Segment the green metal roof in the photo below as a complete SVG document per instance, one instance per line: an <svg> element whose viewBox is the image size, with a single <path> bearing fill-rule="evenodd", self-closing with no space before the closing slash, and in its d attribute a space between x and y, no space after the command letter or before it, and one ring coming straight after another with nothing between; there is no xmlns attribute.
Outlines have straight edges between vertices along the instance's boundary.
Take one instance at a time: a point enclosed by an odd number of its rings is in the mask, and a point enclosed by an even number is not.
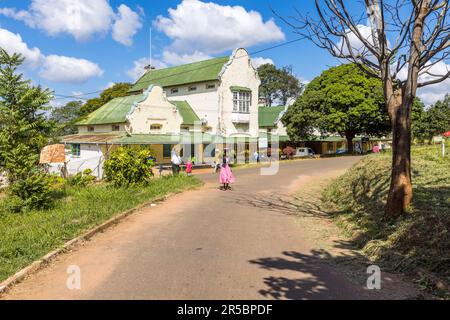
<svg viewBox="0 0 450 320"><path fill-rule="evenodd" d="M194 111L187 101L169 101L176 106L182 117L183 121L183 125L194 125L196 121L197 122L201 121L200 119Z"/></svg>
<svg viewBox="0 0 450 320"><path fill-rule="evenodd" d="M168 68L155 70L150 71L143 75L129 91L130 92L137 92L146 89L150 84L157 85L164 87L167 87L200 82L218 80L218 77L224 65L229 61L229 56L202 61Z"/></svg>
<svg viewBox="0 0 450 320"><path fill-rule="evenodd" d="M114 135L98 134L94 135L90 134L79 134L62 137L62 143L100 144L123 145L142 145L165 144L193 144L197 139L201 139L200 143L209 144L230 144L238 142L242 143L247 142L257 142L257 138L251 137L230 137L226 138L207 133L195 133L191 132L171 135L173 134L136 134L128 135L123 133Z"/></svg>
<svg viewBox="0 0 450 320"><path fill-rule="evenodd" d="M240 86L231 86L230 89L232 91L241 91L250 92L253 91L249 88Z"/></svg>
<svg viewBox="0 0 450 320"><path fill-rule="evenodd" d="M205 133L183 133L179 135L161 134L134 134L129 136L125 135L115 140L114 143L119 144L139 144L143 145L148 144L192 144L196 139L201 138L201 143L209 143L214 142L215 136Z"/></svg>
<svg viewBox="0 0 450 320"><path fill-rule="evenodd" d="M259 126L262 127L275 127L275 123L279 117L281 113L285 110L285 106L277 106L275 107L260 107L259 110Z"/></svg>
<svg viewBox="0 0 450 320"><path fill-rule="evenodd" d="M77 125L90 125L109 124L122 123L126 121L126 116L130 111L133 104L140 101L144 98L144 94L139 95L135 95L117 98L110 101L109 102L90 114L84 119L78 122Z"/></svg>

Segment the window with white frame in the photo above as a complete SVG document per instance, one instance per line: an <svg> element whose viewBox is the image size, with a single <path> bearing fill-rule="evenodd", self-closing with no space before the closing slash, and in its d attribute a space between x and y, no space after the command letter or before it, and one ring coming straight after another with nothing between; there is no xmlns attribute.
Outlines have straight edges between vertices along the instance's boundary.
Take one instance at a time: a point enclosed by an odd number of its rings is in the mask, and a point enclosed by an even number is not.
<svg viewBox="0 0 450 320"><path fill-rule="evenodd" d="M251 101L251 92L241 91L233 91L233 112L238 113L250 113Z"/></svg>

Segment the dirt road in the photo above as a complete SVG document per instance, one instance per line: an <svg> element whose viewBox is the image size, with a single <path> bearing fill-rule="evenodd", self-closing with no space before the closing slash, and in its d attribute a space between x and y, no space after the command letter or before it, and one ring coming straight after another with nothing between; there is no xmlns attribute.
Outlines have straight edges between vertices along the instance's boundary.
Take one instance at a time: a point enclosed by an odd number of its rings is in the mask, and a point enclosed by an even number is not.
<svg viewBox="0 0 450 320"><path fill-rule="evenodd" d="M314 252L317 248L302 225L296 217L271 203L272 198L288 197L300 188L307 188L319 177L335 175L349 167L359 159L353 156L333 159L309 160L288 163L281 165L279 173L273 176L261 176L259 168L235 170L237 182L232 191L226 192L218 190L217 176L210 174L198 175L206 183L202 189L177 195L164 202L133 215L118 225L95 237L83 246L61 256L49 266L18 285L4 298L9 299L356 299L368 297L364 285L352 282L342 273L324 261ZM81 272L81 290L68 290L67 283L69 266L77 266Z"/></svg>

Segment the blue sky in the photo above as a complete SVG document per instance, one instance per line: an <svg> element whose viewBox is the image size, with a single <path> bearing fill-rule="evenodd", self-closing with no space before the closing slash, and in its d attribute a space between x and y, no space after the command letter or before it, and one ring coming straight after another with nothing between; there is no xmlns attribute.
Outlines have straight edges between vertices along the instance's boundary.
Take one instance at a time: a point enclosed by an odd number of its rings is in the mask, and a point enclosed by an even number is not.
<svg viewBox="0 0 450 320"><path fill-rule="evenodd" d="M44 57L55 56L89 60L101 70L90 70L83 79L67 76L64 80L64 72L72 72L63 68L49 71L54 72L61 71L60 75L43 75L41 64L46 62L37 62L32 66L26 66L23 71L35 82L51 88L58 94L69 95L75 93L96 91L102 89L112 82L133 81L129 74L131 69L135 68L134 62L145 57L149 61L150 26L152 29L152 49L154 62L158 67L199 59L203 57L228 55L232 52L227 44L222 45L220 40L206 40L197 48L196 40L188 39L180 45L190 49L177 48L170 50L175 38L183 38L182 31L175 35L169 35L155 25L158 15L170 19L169 9L176 9L183 1L105 0L91 0L87 2L106 2L116 16L119 6L124 5L139 16L140 25L132 37L132 44L124 44L113 39L111 30L106 26L103 31L100 23L91 27L92 33L87 26L86 36L79 37L70 27L64 26L64 21L51 21L45 23L44 19L51 20L53 14L62 14L56 7L37 1L0 0L0 8L4 9L0 17L0 29L6 30L13 34L19 34L23 44L30 50L37 48ZM250 52L256 51L297 38L290 28L272 15L271 7L284 16L290 14L295 6L302 11L310 10L305 1L213 1L216 14L222 10L221 6L239 6L243 8L230 9L234 11L246 10L235 15L239 24L248 17L245 13L255 11L261 15L261 25L264 26L271 18L283 36L273 37L269 35L258 41L251 32L270 32L271 28L251 30L248 26L241 26L236 30L249 29L247 39L241 39ZM287 46L264 52L253 57L258 58L271 59L277 66L292 65L297 76L309 80L320 73L328 65L337 63L325 52L316 48L305 40ZM194 14L210 13L208 6L193 10ZM180 28L196 17L184 17L180 14L177 19L183 19ZM219 17L214 21L207 21L208 25L207 29L216 28L215 23L222 24ZM173 53L164 59L163 55L164 51ZM85 15L86 21L82 24L89 24L89 15ZM20 12L28 14L23 18L18 17ZM49 59L48 64L62 61ZM105 25L113 23L113 18L110 22L105 21ZM199 37L205 36L199 31ZM168 27L175 22L171 20ZM230 33L237 32L229 29ZM52 14L49 10L56 10ZM9 9L9 14L4 13Z"/></svg>
<svg viewBox="0 0 450 320"><path fill-rule="evenodd" d="M298 38L291 28L274 16L271 7L282 16L289 16L295 13L294 7L303 13L314 11L313 1L285 0L216 0L211 2L196 0L110 0L30 0L26 1L0 0L0 45L10 51L19 51L27 57L27 63L22 69L34 82L50 88L60 95L72 95L100 90L115 82L132 82L149 62L150 50L150 28L152 28L152 61L158 68L190 62L216 56L229 55L233 48L243 46L252 52ZM292 65L295 74L302 79L311 80L329 66L336 65L338 61L306 40L254 55L255 63L272 62L279 66ZM65 102L59 97L58 103Z"/></svg>

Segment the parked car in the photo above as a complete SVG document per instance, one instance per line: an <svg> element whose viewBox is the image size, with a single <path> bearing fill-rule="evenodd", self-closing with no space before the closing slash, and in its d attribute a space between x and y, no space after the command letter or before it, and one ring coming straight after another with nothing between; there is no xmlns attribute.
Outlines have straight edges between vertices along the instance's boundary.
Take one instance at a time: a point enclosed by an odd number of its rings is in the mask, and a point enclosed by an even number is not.
<svg viewBox="0 0 450 320"><path fill-rule="evenodd" d="M300 158L307 157L312 158L315 156L315 152L310 148L306 147L301 147L296 149L296 154L295 152L294 158Z"/></svg>

